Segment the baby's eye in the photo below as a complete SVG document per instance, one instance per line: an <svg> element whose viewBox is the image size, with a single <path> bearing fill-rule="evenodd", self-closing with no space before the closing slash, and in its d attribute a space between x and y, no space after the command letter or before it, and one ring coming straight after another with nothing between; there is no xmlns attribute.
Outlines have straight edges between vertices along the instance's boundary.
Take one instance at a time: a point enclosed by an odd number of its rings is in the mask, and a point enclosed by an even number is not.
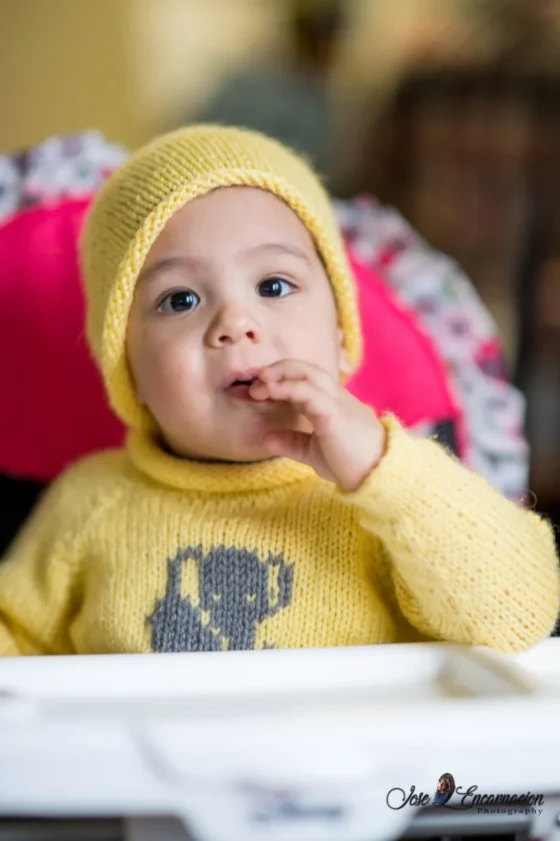
<svg viewBox="0 0 560 841"><path fill-rule="evenodd" d="M259 294L263 297L282 297L291 293L295 288L293 284L284 279L276 277L271 277L261 282L258 286Z"/></svg>
<svg viewBox="0 0 560 841"><path fill-rule="evenodd" d="M160 303L158 309L164 313L178 313L193 310L200 301L199 296L191 290L185 289L169 293Z"/></svg>

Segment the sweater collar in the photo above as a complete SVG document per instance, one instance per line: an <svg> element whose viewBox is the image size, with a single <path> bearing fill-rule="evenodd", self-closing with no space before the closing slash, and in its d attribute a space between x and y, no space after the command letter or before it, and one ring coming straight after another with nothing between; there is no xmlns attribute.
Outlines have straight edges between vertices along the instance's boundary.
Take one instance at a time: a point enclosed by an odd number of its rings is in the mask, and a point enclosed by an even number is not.
<svg viewBox="0 0 560 841"><path fill-rule="evenodd" d="M258 491L280 487L315 476L313 468L285 458L275 458L265 461L247 464L196 461L177 457L163 450L157 441L149 435L133 430L128 433L126 447L131 461L138 470L160 484L179 490L220 494Z"/></svg>

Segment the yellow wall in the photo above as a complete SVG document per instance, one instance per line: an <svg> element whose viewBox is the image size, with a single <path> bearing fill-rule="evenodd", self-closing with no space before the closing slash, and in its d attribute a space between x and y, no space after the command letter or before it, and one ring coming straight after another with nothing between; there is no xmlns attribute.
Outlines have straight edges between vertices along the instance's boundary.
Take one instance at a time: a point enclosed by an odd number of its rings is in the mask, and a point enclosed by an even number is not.
<svg viewBox="0 0 560 841"><path fill-rule="evenodd" d="M0 150L18 148L41 140L51 134L98 127L114 138L126 143L134 142L138 134L138 117L134 105L134 82L127 50L123 47L130 0L0 0Z"/></svg>
<svg viewBox="0 0 560 841"><path fill-rule="evenodd" d="M109 138L134 148L157 132L186 119L219 84L223 76L243 62L264 60L285 46L286 4L281 0L0 0L0 151L25 147L56 133L97 128ZM341 97L351 104L363 93L375 94L381 102L418 44L429 43L432 36L454 18L464 0L347 0L347 8L354 13L354 23L342 53Z"/></svg>
<svg viewBox="0 0 560 841"><path fill-rule="evenodd" d="M266 55L281 38L283 4L272 0L0 0L0 151L21 148L57 133L94 128L100 129L111 139L134 147L193 108L216 87L222 75L243 60Z"/></svg>
<svg viewBox="0 0 560 841"><path fill-rule="evenodd" d="M265 61L272 51L283 48L285 28L285 6L282 0L138 0L132 1L133 10L130 48L142 114L149 115L149 131L173 123L180 117L188 118L214 91L225 75L245 62Z"/></svg>

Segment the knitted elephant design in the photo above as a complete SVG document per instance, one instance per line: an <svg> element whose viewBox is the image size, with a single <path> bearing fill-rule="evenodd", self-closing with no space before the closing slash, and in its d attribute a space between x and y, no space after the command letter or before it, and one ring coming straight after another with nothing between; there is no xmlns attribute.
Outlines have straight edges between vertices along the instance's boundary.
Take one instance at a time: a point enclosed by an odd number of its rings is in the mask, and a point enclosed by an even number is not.
<svg viewBox="0 0 560 841"><path fill-rule="evenodd" d="M220 545L205 553L201 546L182 549L173 559L168 560L168 581L165 595L157 601L154 612L147 618L152 630L152 648L154 652L245 650L255 649L257 625L291 603L293 588L293 564L287 564L281 554L261 560L256 552ZM182 595L183 575L187 564L198 564L198 591Z"/></svg>

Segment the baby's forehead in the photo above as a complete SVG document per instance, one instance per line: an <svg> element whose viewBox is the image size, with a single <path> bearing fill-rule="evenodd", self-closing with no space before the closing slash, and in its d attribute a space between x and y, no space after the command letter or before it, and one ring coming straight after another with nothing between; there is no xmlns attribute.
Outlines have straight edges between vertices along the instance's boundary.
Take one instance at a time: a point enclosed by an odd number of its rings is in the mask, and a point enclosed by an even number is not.
<svg viewBox="0 0 560 841"><path fill-rule="evenodd" d="M315 252L314 240L299 216L284 201L268 191L249 187L228 187L217 189L186 203L167 222L154 243L144 264L145 268L166 256L177 256L187 254L194 259L198 256L216 255L221 253L245 259L255 259L264 254L288 255L309 259Z"/></svg>
<svg viewBox="0 0 560 841"><path fill-rule="evenodd" d="M184 227L204 224L208 222L215 224L228 222L235 223L239 229L259 228L271 224L277 225L308 233L304 224L295 211L282 199L270 191L246 186L229 186L215 189L188 202L173 215L167 224L171 226Z"/></svg>

